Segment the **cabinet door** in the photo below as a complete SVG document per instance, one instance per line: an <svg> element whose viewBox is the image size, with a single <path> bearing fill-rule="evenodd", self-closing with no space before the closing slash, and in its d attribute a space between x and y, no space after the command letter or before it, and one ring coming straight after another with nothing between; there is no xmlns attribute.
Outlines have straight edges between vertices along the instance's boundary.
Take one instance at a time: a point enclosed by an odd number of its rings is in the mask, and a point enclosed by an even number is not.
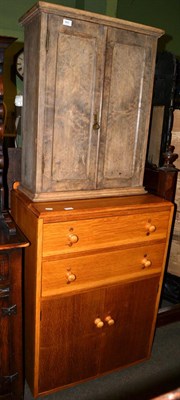
<svg viewBox="0 0 180 400"><path fill-rule="evenodd" d="M21 285L21 281L22 277L21 272L21 249L16 249L5 253L1 252L0 255L0 395L9 394L9 399L13 397L14 400L18 400L22 398L23 392L22 348L22 308Z"/></svg>
<svg viewBox="0 0 180 400"><path fill-rule="evenodd" d="M10 374L9 357L10 359L10 320L8 316L3 318L2 314L2 310L7 308L8 306L9 308L9 300L7 296L7 299L3 293L3 289L1 287L0 289L0 314L1 312L0 321L0 336L1 340L0 347L0 396L9 392L9 384L8 379L4 378L9 376ZM4 292L5 293L5 289L4 287Z"/></svg>
<svg viewBox="0 0 180 400"><path fill-rule="evenodd" d="M94 321L103 311L104 295L104 290L94 290L94 291L72 296L55 298L50 298L42 301L42 313L40 337L40 352L39 375L39 393L56 388L91 377L96 376L99 369L99 363L101 340L100 342L101 329L96 328Z"/></svg>
<svg viewBox="0 0 180 400"><path fill-rule="evenodd" d="M113 28L109 28L108 32L106 53L105 76L101 132L100 153L98 179L98 188L129 187L142 185L143 177L143 173L147 141L149 118L151 102L152 88L154 69L154 63L155 39L149 38L145 35L140 34Z"/></svg>
<svg viewBox="0 0 180 400"><path fill-rule="evenodd" d="M108 288L104 288L70 296L51 298L42 301L42 312L40 342L40 348L39 393L88 378L97 376L100 373L112 370L119 367L127 365L139 360L145 359L149 354L152 336L152 331L159 277L155 277L132 283L123 284ZM98 318L105 324L99 328L94 322ZM106 323L106 317L111 317L114 321L113 325Z"/></svg>
<svg viewBox="0 0 180 400"><path fill-rule="evenodd" d="M104 27L96 24L80 21L74 19L68 20L59 16L49 15L48 20L46 67L46 76L45 117L43 148L43 191L55 191L89 189L94 189L96 184L97 162L97 152L99 137L98 129L92 129L95 121L100 118L99 112L101 103L104 65L105 31Z"/></svg>
<svg viewBox="0 0 180 400"><path fill-rule="evenodd" d="M141 280L110 288L106 290L104 312L103 320L105 320L108 315L114 320L114 324L109 326L107 322L105 323L106 329L106 334L102 338L103 345L101 344L104 350L102 353L100 368L101 373L115 369L119 367L129 365L135 362L146 359L150 353L154 328L156 303L159 281L159 276Z"/></svg>

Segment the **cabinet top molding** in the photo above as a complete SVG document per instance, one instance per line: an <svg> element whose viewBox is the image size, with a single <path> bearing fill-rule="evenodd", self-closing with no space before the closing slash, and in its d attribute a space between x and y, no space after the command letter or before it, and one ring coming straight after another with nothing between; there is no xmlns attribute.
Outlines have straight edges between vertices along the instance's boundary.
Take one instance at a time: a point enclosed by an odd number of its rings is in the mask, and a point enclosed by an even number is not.
<svg viewBox="0 0 180 400"><path fill-rule="evenodd" d="M66 201L46 202L34 202L25 195L21 193L18 189L12 191L13 198L16 197L38 218L43 218L44 223L56 221L56 222L81 219L89 219L101 217L105 217L111 214L111 216L115 215L122 215L130 209L136 214L142 213L142 207L148 211L150 206L156 213L166 209L173 208L173 204L165 199L149 194L139 195L135 196L119 197L100 199L71 200Z"/></svg>
<svg viewBox="0 0 180 400"><path fill-rule="evenodd" d="M19 19L20 24L24 25L30 21L34 16L43 13L52 14L62 16L68 18L74 18L80 20L85 20L89 22L95 23L99 23L111 26L118 28L156 37L157 38L161 37L165 33L164 30L157 28L140 24L133 22L103 15L86 11L63 6L56 4L49 3L40 1L38 2Z"/></svg>

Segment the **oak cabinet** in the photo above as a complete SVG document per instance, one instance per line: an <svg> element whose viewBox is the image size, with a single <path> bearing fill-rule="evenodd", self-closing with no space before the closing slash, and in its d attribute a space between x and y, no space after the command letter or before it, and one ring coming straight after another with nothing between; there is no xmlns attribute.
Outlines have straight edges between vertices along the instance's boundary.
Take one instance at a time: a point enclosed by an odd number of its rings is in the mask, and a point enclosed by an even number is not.
<svg viewBox="0 0 180 400"><path fill-rule="evenodd" d="M148 194L133 196L46 202L33 202L20 189L12 190L12 215L28 238L31 244L25 251L25 349L26 379L35 398L43 394L50 393L85 380L145 360L150 356L156 321L168 246L174 206L169 202Z"/></svg>
<svg viewBox="0 0 180 400"><path fill-rule="evenodd" d="M83 198L109 196L120 194L139 194L145 192L142 185L143 179L152 91L157 40L163 33L161 30L104 16L51 4L40 2L21 18L25 33L25 41L24 104L21 190L33 200L55 200L69 198Z"/></svg>

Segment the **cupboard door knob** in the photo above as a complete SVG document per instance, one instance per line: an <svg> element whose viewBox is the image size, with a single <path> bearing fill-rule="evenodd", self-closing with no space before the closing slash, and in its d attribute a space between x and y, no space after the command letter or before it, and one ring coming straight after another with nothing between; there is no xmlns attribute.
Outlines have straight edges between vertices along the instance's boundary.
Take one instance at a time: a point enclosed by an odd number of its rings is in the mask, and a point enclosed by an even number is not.
<svg viewBox="0 0 180 400"><path fill-rule="evenodd" d="M78 242L79 238L76 234L71 234L69 235L70 245L71 245Z"/></svg>
<svg viewBox="0 0 180 400"><path fill-rule="evenodd" d="M95 324L97 328L102 328L104 326L104 322L99 318L96 318L94 321Z"/></svg>
<svg viewBox="0 0 180 400"><path fill-rule="evenodd" d="M142 261L142 263L143 267L147 268L151 266L152 262L146 258L145 257Z"/></svg>
<svg viewBox="0 0 180 400"><path fill-rule="evenodd" d="M110 315L106 317L105 320L108 324L110 326L114 325L115 322L113 318L112 320L112 318Z"/></svg>
<svg viewBox="0 0 180 400"><path fill-rule="evenodd" d="M147 231L147 235L156 231L156 226L151 224L152 223L147 223L146 226Z"/></svg>
<svg viewBox="0 0 180 400"><path fill-rule="evenodd" d="M76 280L76 275L75 274L70 271L72 270L68 270L66 277L67 275L67 283L70 283Z"/></svg>

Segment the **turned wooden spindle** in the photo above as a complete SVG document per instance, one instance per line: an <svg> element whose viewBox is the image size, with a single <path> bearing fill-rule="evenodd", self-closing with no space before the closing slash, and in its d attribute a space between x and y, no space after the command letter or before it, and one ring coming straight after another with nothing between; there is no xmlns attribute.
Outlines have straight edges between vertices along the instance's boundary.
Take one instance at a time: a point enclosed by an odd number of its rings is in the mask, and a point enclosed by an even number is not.
<svg viewBox="0 0 180 400"><path fill-rule="evenodd" d="M177 178L178 174L178 170L174 164L174 163L178 157L178 153L174 153L175 148L173 145L169 145L165 153L163 153L163 158L164 162L162 167L160 168L159 169L158 174L158 178L157 195L173 202L175 197Z"/></svg>

